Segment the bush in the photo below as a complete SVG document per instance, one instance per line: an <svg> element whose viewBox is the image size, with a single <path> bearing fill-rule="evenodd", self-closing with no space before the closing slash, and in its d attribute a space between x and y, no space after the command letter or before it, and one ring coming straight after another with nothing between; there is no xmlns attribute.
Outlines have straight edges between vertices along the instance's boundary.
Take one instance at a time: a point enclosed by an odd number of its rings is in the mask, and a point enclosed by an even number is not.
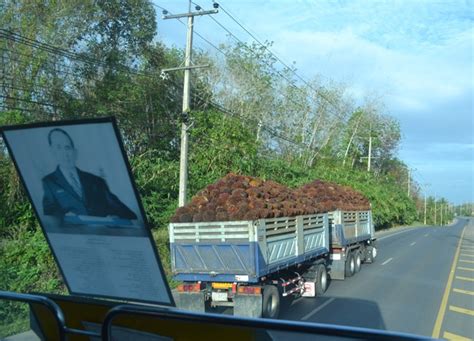
<svg viewBox="0 0 474 341"><path fill-rule="evenodd" d="M10 229L10 237L2 240L0 246L0 290L22 293L38 292L53 293L65 293L66 289L60 277L59 272L48 245L41 230L37 230L31 231L24 228ZM16 333L22 331L27 325L24 321L28 315L28 306L24 304L20 304L7 301L0 301L0 321L2 321L3 329L0 333Z"/></svg>

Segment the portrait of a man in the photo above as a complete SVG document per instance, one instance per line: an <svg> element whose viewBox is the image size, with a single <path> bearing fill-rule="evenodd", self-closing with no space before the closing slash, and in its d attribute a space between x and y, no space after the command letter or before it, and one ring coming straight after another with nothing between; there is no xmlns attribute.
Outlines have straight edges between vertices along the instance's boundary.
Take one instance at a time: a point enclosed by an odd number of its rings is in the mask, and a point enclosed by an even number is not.
<svg viewBox="0 0 474 341"><path fill-rule="evenodd" d="M0 135L17 170L68 290L73 294L152 302L170 305L173 301L145 215L118 128L114 117L65 121L39 122L23 125L0 127Z"/></svg>
<svg viewBox="0 0 474 341"><path fill-rule="evenodd" d="M49 147L57 163L56 169L42 178L42 184L44 193L42 198L43 210L43 214L47 216L53 216L62 220L66 217L77 216L84 216L118 218L133 220L137 218L136 214L129 208L115 195L110 190L105 180L101 177L79 169L76 164L78 152L70 135L64 130L60 128L55 128L50 130L47 136Z"/></svg>

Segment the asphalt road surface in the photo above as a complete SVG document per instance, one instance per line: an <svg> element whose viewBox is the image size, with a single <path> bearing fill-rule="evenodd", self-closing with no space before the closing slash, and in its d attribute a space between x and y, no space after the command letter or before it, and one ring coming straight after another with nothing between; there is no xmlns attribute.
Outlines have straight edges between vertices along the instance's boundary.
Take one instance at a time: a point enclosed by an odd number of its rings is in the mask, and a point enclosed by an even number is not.
<svg viewBox="0 0 474 341"><path fill-rule="evenodd" d="M362 270L354 276L343 281L332 280L324 296L313 298L298 298L286 303L280 314L281 319L355 326L411 333L430 337L452 339L474 339L474 220L461 219L452 226L438 227L415 227L378 236L378 255L374 264L362 264Z"/></svg>

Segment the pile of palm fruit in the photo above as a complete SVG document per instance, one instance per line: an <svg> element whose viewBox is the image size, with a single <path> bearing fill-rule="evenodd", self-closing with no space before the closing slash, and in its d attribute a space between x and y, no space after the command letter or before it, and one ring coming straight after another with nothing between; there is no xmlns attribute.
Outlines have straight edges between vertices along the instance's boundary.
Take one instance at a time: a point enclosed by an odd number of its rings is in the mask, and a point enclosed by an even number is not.
<svg viewBox="0 0 474 341"><path fill-rule="evenodd" d="M360 193L348 187L318 180L312 182L295 189L290 188L270 180L265 181L258 178L230 173L216 182L206 187L193 197L190 203L177 209L171 220L173 223L184 222L201 222L224 221L253 220L264 218L293 217L293 216L320 213L337 210L351 211L356 210L367 210L371 208L367 199Z"/></svg>

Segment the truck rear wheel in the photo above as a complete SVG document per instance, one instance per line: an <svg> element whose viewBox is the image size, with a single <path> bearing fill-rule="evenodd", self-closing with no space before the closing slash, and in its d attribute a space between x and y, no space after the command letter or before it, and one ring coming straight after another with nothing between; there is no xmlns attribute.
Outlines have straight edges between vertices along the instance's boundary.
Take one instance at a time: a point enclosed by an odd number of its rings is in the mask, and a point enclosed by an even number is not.
<svg viewBox="0 0 474 341"><path fill-rule="evenodd" d="M355 271L355 261L354 254L351 252L349 252L347 257L345 265L345 277L350 277L354 275Z"/></svg>
<svg viewBox="0 0 474 341"><path fill-rule="evenodd" d="M279 313L280 307L280 296L279 291L277 287L273 285L265 285L263 288L262 316L266 318L277 318Z"/></svg>
<svg viewBox="0 0 474 341"><path fill-rule="evenodd" d="M361 253L358 251L357 250L354 254L355 262L355 273L359 272L361 268L361 264L362 262L361 257Z"/></svg>
<svg viewBox="0 0 474 341"><path fill-rule="evenodd" d="M324 264L320 264L317 266L316 277L316 295L319 296L324 294L327 289L327 272L326 268Z"/></svg>
<svg viewBox="0 0 474 341"><path fill-rule="evenodd" d="M372 263L374 262L377 255L377 248L374 246L368 246L366 249L366 255L365 262L368 263Z"/></svg>

